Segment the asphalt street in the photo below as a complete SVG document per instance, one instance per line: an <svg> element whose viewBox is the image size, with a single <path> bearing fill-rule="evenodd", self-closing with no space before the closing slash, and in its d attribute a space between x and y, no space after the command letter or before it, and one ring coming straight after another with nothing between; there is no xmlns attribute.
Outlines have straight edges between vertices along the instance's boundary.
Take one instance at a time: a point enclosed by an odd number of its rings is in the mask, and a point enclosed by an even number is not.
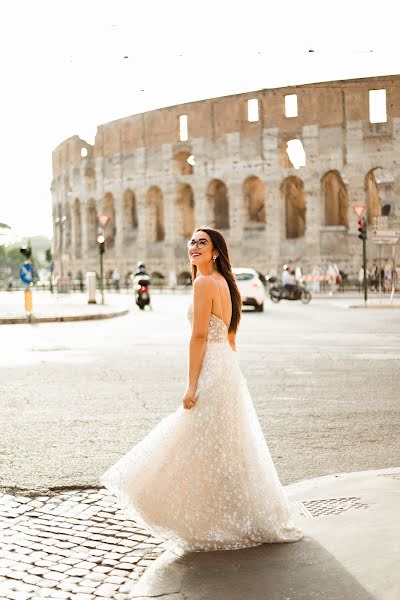
<svg viewBox="0 0 400 600"><path fill-rule="evenodd" d="M12 493L68 487L89 487L98 485L98 476L157 424L158 420L178 408L186 383L188 344L190 334L187 313L190 294L153 295L153 311L141 312L133 307L131 314L106 321L1 326L0 407L0 489ZM269 447L283 484L328 474L400 466L400 310L358 310L349 308L350 300L333 298L316 300L307 306L296 303L267 304L264 314L246 311L243 315L237 342L240 361ZM121 294L121 304L131 303L131 299Z"/></svg>

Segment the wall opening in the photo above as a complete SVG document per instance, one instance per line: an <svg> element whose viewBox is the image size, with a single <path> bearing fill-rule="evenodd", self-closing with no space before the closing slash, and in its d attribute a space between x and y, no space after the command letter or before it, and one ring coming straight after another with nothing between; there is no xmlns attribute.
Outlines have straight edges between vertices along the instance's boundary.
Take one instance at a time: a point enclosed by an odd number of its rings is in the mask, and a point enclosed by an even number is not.
<svg viewBox="0 0 400 600"><path fill-rule="evenodd" d="M247 103L248 115L248 121L251 122L257 122L259 119L259 103L258 99L249 99Z"/></svg>
<svg viewBox="0 0 400 600"><path fill-rule="evenodd" d="M386 95L386 89L381 89L377 90L369 90L369 119L370 123L383 123L387 122Z"/></svg>
<svg viewBox="0 0 400 600"><path fill-rule="evenodd" d="M188 139L188 120L187 115L180 115L179 120L179 137L180 141L187 141Z"/></svg>
<svg viewBox="0 0 400 600"><path fill-rule="evenodd" d="M288 94L290 95L285 95L285 115L287 118L291 118L299 116L298 115L298 105L297 94Z"/></svg>
<svg viewBox="0 0 400 600"><path fill-rule="evenodd" d="M163 195L159 187L155 186L151 186L147 192L146 197L146 208L147 212L146 217L146 232L147 242L154 242L163 241L165 238L164 213L164 202Z"/></svg>
<svg viewBox="0 0 400 600"><path fill-rule="evenodd" d="M91 248L95 248L97 244L97 237L98 225L96 205L96 201L92 198L88 200L87 211L87 225L88 247Z"/></svg>
<svg viewBox="0 0 400 600"><path fill-rule="evenodd" d="M341 177L339 172L334 170L326 173L322 178L322 188L324 205L325 219L325 226L336 226L341 225L348 228L348 210L349 202L347 189Z"/></svg>
<svg viewBox="0 0 400 600"><path fill-rule="evenodd" d="M176 239L180 240L183 239L187 239L191 236L195 226L194 211L194 195L191 186L187 184L179 184L176 189L175 210L175 231Z"/></svg>
<svg viewBox="0 0 400 600"><path fill-rule="evenodd" d="M180 175L189 175L193 174L194 170L193 168L194 164L194 157L190 152L186 151L182 151L175 154L174 159L174 164L175 172Z"/></svg>
<svg viewBox="0 0 400 600"><path fill-rule="evenodd" d="M124 234L124 238L128 240L135 236L137 232L138 225L138 221L137 208L136 198L132 190L129 189L124 192L123 199L123 218Z"/></svg>
<svg viewBox="0 0 400 600"><path fill-rule="evenodd" d="M365 187L367 199L367 209L368 223L371 224L374 218L381 216L387 216L394 213L395 202L394 187L394 177L390 172L380 168L375 168L367 173Z"/></svg>
<svg viewBox="0 0 400 600"><path fill-rule="evenodd" d="M222 180L214 179L209 184L206 192L208 209L208 219L216 229L229 229L230 225L229 212L229 205L228 190L226 185Z"/></svg>
<svg viewBox="0 0 400 600"><path fill-rule="evenodd" d="M75 258L80 259L82 256L82 228L81 211L81 207L79 198L76 198L74 204L74 223L75 245Z"/></svg>
<svg viewBox="0 0 400 600"><path fill-rule="evenodd" d="M115 244L116 230L116 218L114 198L111 193L106 193L104 197L103 206L103 213L109 215L110 219L105 229L106 245L108 248L112 248Z"/></svg>
<svg viewBox="0 0 400 600"><path fill-rule="evenodd" d="M306 166L306 157L304 148L301 140L297 139L292 139L287 142L287 146L286 151L290 162L295 169Z"/></svg>
<svg viewBox="0 0 400 600"><path fill-rule="evenodd" d="M249 176L245 181L243 185L243 195L245 211L245 225L250 226L253 224L265 224L266 219L265 202L265 186L263 181L259 177L253 176Z"/></svg>
<svg viewBox="0 0 400 600"><path fill-rule="evenodd" d="M290 176L283 181L281 185L281 190L285 205L286 235L287 239L293 239L303 237L305 233L306 225L306 212L305 199L304 184L302 180L295 176Z"/></svg>

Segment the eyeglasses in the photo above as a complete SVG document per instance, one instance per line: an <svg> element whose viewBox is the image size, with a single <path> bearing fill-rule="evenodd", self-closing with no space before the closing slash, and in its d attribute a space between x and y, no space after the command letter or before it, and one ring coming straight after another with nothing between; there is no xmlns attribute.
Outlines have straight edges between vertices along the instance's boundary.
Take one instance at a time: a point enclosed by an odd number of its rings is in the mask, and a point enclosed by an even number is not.
<svg viewBox="0 0 400 600"><path fill-rule="evenodd" d="M188 241L187 244L188 249L194 248L196 245L198 249L203 248L208 242L208 240L202 238L198 240L193 240L193 239Z"/></svg>

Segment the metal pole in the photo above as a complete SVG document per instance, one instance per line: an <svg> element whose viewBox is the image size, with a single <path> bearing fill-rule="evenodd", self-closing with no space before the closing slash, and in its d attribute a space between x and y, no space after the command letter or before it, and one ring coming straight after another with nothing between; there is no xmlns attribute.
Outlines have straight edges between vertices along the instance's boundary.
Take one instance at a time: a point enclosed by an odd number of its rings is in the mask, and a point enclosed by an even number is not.
<svg viewBox="0 0 400 600"><path fill-rule="evenodd" d="M103 271L103 254L100 248L100 280L101 300L101 304L104 305L104 290Z"/></svg>
<svg viewBox="0 0 400 600"><path fill-rule="evenodd" d="M395 272L396 274L395 267L395 246L393 243L392 248L392 283L391 300L390 304L391 303L392 305L395 291Z"/></svg>
<svg viewBox="0 0 400 600"><path fill-rule="evenodd" d="M367 303L368 295L368 291L367 270L367 262L366 243L366 239L363 239L363 273L364 277L363 278L364 296L364 300L365 304Z"/></svg>

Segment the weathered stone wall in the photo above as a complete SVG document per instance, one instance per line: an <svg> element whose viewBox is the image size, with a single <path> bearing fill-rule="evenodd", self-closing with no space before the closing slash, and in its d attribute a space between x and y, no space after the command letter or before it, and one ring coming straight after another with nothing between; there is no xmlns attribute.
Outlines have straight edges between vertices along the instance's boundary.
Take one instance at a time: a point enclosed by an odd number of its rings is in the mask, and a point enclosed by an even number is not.
<svg viewBox="0 0 400 600"><path fill-rule="evenodd" d="M359 271L361 259L361 243L358 238L357 220L351 208L355 204L368 204L370 217L390 209L392 214L400 213L400 75L347 81L340 81L266 90L174 106L124 118L98 127L95 143L92 147L77 136L67 139L53 151L53 218L66 216L62 234L64 272L75 276L79 271L98 270L96 213L107 212L112 217L107 229L106 272L116 268L124 276L135 269L137 261L145 261L149 270L168 277L188 270L185 243L194 225L208 224L221 229L226 236L233 264L237 266L251 266L265 273L286 263L300 263L306 273L317 267L323 272L332 261L351 275ZM369 121L369 90L386 89L387 122L374 124ZM286 152L287 141L301 140L305 152L306 165L295 170ZM285 117L285 97L297 93L298 117ZM259 119L253 123L248 120L247 105L248 99L258 99ZM188 116L188 141L179 141L179 115ZM59 267L60 227L54 224L56 263ZM193 155L195 163L192 167L186 160ZM370 257L377 249L370 247Z"/></svg>

